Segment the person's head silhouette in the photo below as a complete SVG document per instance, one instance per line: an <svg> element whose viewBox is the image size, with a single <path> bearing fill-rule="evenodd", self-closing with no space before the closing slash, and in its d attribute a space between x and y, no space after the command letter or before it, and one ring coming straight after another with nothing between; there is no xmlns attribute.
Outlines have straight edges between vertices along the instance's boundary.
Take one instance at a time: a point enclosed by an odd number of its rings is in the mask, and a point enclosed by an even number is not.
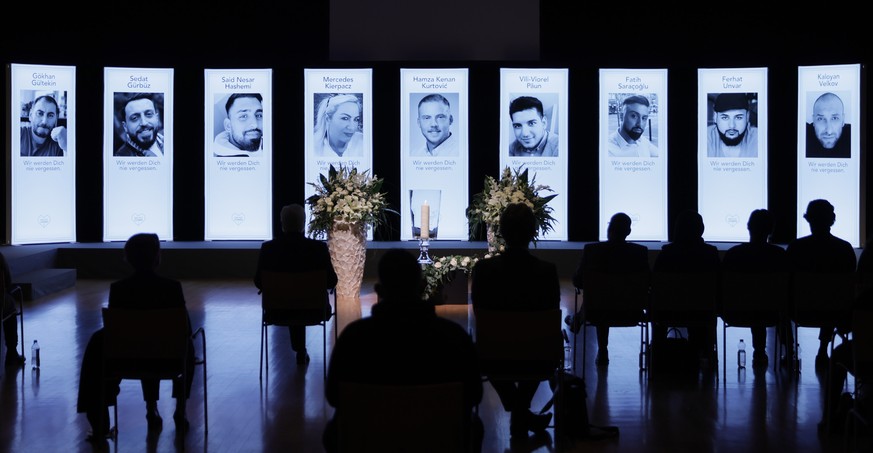
<svg viewBox="0 0 873 453"><path fill-rule="evenodd" d="M124 247L125 260L138 272L145 272L154 270L158 265L160 261L160 243L158 235L151 233L138 233L129 238Z"/></svg>
<svg viewBox="0 0 873 453"><path fill-rule="evenodd" d="M303 206L299 204L291 204L283 207L280 213L280 218L282 230L283 232L288 233L304 232L305 228L306 215Z"/></svg>
<svg viewBox="0 0 873 453"><path fill-rule="evenodd" d="M685 210L679 214L675 223L674 242L690 242L701 241L704 230L704 223L701 215L695 211L689 210Z"/></svg>
<svg viewBox="0 0 873 453"><path fill-rule="evenodd" d="M627 214L621 212L614 214L610 220L607 230L607 238L611 241L624 241L631 231L632 220Z"/></svg>
<svg viewBox="0 0 873 453"><path fill-rule="evenodd" d="M379 297L380 303L402 303L420 300L424 286L422 276L421 268L415 256L403 249L389 249L381 258L378 265L378 283L375 284L374 288Z"/></svg>
<svg viewBox="0 0 873 453"><path fill-rule="evenodd" d="M758 209L751 212L747 223L747 227L750 235L750 241L755 242L766 242L772 233L774 226L774 222L772 214L766 209Z"/></svg>
<svg viewBox="0 0 873 453"><path fill-rule="evenodd" d="M808 223L812 233L829 231L835 220L835 215L834 206L826 200L822 199L817 199L809 202L804 217Z"/></svg>
<svg viewBox="0 0 873 453"><path fill-rule="evenodd" d="M500 232L508 248L527 248L529 244L537 235L537 221L532 209L524 203L511 203L505 208L500 217Z"/></svg>

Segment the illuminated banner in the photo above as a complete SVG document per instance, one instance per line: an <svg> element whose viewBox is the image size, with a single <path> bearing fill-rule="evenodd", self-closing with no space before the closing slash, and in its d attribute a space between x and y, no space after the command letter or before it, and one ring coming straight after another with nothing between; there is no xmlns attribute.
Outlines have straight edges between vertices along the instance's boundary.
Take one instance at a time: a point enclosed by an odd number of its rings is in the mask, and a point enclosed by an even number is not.
<svg viewBox="0 0 873 453"><path fill-rule="evenodd" d="M803 218L808 202L815 199L826 199L835 207L836 221L831 230L834 235L848 241L856 247L860 247L860 130L863 126L860 121L860 64L823 66L802 66L798 68L797 207L797 237L810 234L809 225Z"/></svg>
<svg viewBox="0 0 873 453"><path fill-rule="evenodd" d="M535 178L536 183L549 186L557 196L548 203L554 210L551 215L555 218L554 230L540 239L555 240L567 240L567 157L569 153L567 137L568 132L568 69L518 69L501 68L500 141L500 168L528 169L530 178ZM552 195L546 191L541 195Z"/></svg>
<svg viewBox="0 0 873 453"><path fill-rule="evenodd" d="M429 208L428 236L432 239L469 240L465 211L468 203L468 69L401 69L401 125L400 130L401 192L401 240L410 240L418 237L422 228L422 204L426 202Z"/></svg>
<svg viewBox="0 0 873 453"><path fill-rule="evenodd" d="M267 240L272 238L272 70L205 69L205 135L204 139L205 189L205 240Z"/></svg>
<svg viewBox="0 0 873 453"><path fill-rule="evenodd" d="M104 68L104 186L103 241L126 241L131 235L141 232L155 233L163 240L173 240L172 219L173 128L173 70L148 68L108 68Z"/></svg>
<svg viewBox="0 0 873 453"><path fill-rule="evenodd" d="M67 242L75 241L75 174L76 167L75 112L75 66L47 66L11 64L9 68L11 85L11 105L8 128L11 142L10 153L8 157L10 176L7 180L7 240L12 244Z"/></svg>
<svg viewBox="0 0 873 453"><path fill-rule="evenodd" d="M599 225L599 240L606 240L608 220L619 211L627 214L632 220L632 230L627 240L646 240L667 241L667 142L667 69L600 69L599 192L600 196Z"/></svg>
<svg viewBox="0 0 873 453"><path fill-rule="evenodd" d="M304 69L305 98L304 105L305 129L305 194L307 198L315 193L314 187L308 184L318 182L320 174L328 175L330 165L350 167L354 167L361 171L369 170L372 176L372 69ZM372 230L367 234L372 238Z"/></svg>
<svg viewBox="0 0 873 453"><path fill-rule="evenodd" d="M767 164L768 160L767 137L767 68L744 68L740 69L698 69L698 210L706 225L704 237L707 241L747 242L749 235L746 224L752 210L767 208Z"/></svg>

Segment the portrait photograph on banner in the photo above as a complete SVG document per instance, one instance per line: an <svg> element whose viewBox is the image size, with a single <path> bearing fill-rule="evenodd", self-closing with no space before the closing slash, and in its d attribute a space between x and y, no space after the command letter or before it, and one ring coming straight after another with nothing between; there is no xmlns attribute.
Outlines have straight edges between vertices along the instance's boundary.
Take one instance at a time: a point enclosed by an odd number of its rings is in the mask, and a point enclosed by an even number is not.
<svg viewBox="0 0 873 453"><path fill-rule="evenodd" d="M104 91L103 190L104 194L103 213L103 241L125 241L133 234L145 231L157 234L161 240L172 240L173 160L173 69L139 68L108 68L104 69Z"/></svg>
<svg viewBox="0 0 873 453"><path fill-rule="evenodd" d="M331 166L355 168L360 172L367 171L372 177L372 69L308 69L304 70L305 192L307 198L315 193L315 188L310 184L318 181L320 175L327 175Z"/></svg>
<svg viewBox="0 0 873 453"><path fill-rule="evenodd" d="M568 126L568 68L547 69L501 68L500 73L501 90L500 115L500 164L501 172L508 167L512 171L528 171L528 177L535 180L536 184L548 186L551 195L558 195L549 202L555 222L552 229L538 239L567 241L567 186Z"/></svg>
<svg viewBox="0 0 873 453"><path fill-rule="evenodd" d="M620 212L627 214L631 218L632 226L628 240L667 241L667 157L667 69L601 69L599 92L599 213L598 218L599 240L606 241L608 222L613 215Z"/></svg>
<svg viewBox="0 0 873 453"><path fill-rule="evenodd" d="M747 220L753 210L768 208L767 171L768 155L767 140L768 122L767 95L767 68L748 68L702 69L698 70L698 212L703 217L706 227L703 237L708 241L743 242L748 239Z"/></svg>
<svg viewBox="0 0 873 453"><path fill-rule="evenodd" d="M836 236L846 240L856 247L860 247L861 203L860 168L861 157L860 130L864 127L861 123L861 64L847 64L845 65L805 66L798 67L797 191L797 237L810 234L809 226L803 215L809 202L816 199L826 199L834 206L836 220L830 231Z"/></svg>
<svg viewBox="0 0 873 453"><path fill-rule="evenodd" d="M11 148L7 157L8 166L5 192L7 205L6 240L11 244L25 244L76 241L76 137L75 66L58 66L10 64L8 78L11 83L11 109L7 129L10 133Z"/></svg>
<svg viewBox="0 0 873 453"><path fill-rule="evenodd" d="M272 238L272 69L205 69L204 73L205 87L204 104L205 240L266 240Z"/></svg>
<svg viewBox="0 0 873 453"><path fill-rule="evenodd" d="M469 240L469 235L465 211L469 197L468 184L469 157L468 152L468 69L401 69L400 138L401 183L400 188L401 240L410 240L422 237L433 239ZM428 225L422 225L426 210Z"/></svg>

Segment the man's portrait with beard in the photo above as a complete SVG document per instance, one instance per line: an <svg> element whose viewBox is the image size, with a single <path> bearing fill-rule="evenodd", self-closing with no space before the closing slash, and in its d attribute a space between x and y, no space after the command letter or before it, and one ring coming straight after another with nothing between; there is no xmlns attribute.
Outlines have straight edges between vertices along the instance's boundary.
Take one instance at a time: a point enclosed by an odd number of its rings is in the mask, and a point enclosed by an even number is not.
<svg viewBox="0 0 873 453"><path fill-rule="evenodd" d="M163 93L132 93L118 92L113 95L116 107L115 124L116 135L114 157L162 157L164 141L162 116L163 104Z"/></svg>
<svg viewBox="0 0 873 453"><path fill-rule="evenodd" d="M810 111L810 122L804 124L806 132L806 158L851 158L851 126L848 122L844 102L840 96L832 92L826 92L816 96ZM849 93L842 93L848 100ZM808 93L807 96L815 95L818 93Z"/></svg>
<svg viewBox="0 0 873 453"><path fill-rule="evenodd" d="M410 134L410 157L457 157L459 152L459 137L451 130L456 118L452 107L457 105L459 97L458 93L411 93L409 105L418 107L409 112L411 123L414 125Z"/></svg>
<svg viewBox="0 0 873 453"><path fill-rule="evenodd" d="M36 96L31 102L24 106L22 110L27 113L26 120L22 118L20 130L20 157L63 157L67 146L67 133L65 125L66 111L55 99L59 97L57 92L37 96L36 92L30 91L23 91L21 99ZM65 98L65 94L61 99Z"/></svg>
<svg viewBox="0 0 873 453"><path fill-rule="evenodd" d="M610 114L608 118L608 128L613 131L607 138L607 149L610 157L653 158L659 156L656 131L657 123L657 95L653 93L637 94L611 93L608 95L617 107L614 115Z"/></svg>
<svg viewBox="0 0 873 453"><path fill-rule="evenodd" d="M757 93L710 93L707 100L711 106L712 118L707 127L707 157L714 158L726 157L743 158L758 158L757 125L756 110L757 102Z"/></svg>
<svg viewBox="0 0 873 453"><path fill-rule="evenodd" d="M214 112L214 131L220 131L215 135L212 149L214 157L259 157L263 155L263 96L259 93L227 93L216 96Z"/></svg>

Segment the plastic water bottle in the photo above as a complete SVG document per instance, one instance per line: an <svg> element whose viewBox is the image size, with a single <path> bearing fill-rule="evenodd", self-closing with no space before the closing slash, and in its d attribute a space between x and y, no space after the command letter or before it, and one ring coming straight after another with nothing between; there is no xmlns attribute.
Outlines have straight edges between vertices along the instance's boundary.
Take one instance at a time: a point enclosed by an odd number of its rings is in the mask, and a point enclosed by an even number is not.
<svg viewBox="0 0 873 453"><path fill-rule="evenodd" d="M737 354L738 360L738 368L746 368L746 349L745 351L746 346L743 339L740 339L738 346L738 350Z"/></svg>
<svg viewBox="0 0 873 453"><path fill-rule="evenodd" d="M564 342L564 370L569 372L572 368L573 353L566 329L562 329L562 334Z"/></svg>
<svg viewBox="0 0 873 453"><path fill-rule="evenodd" d="M40 346L37 340L34 340L32 346L31 351L32 369L40 369Z"/></svg>
<svg viewBox="0 0 873 453"><path fill-rule="evenodd" d="M801 347L799 343L797 343L796 352L796 372L800 372L801 368L802 358L802 352Z"/></svg>

